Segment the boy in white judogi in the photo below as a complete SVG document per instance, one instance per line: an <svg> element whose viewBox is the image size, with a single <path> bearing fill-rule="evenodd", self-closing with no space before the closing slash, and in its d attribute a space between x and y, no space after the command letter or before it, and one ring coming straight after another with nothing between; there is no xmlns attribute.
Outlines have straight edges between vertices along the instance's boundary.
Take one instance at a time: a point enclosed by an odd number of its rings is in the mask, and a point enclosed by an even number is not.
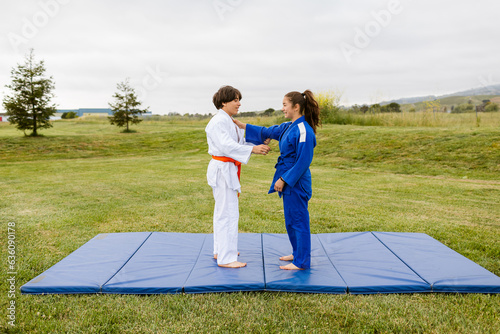
<svg viewBox="0 0 500 334"><path fill-rule="evenodd" d="M246 263L238 262L237 257L239 208L238 207L238 196L241 190L239 179L241 164L247 164L252 153L267 155L270 148L266 145L254 145L246 142L244 138L244 130L238 128L233 122L232 116L236 115L240 106L241 94L238 90L230 86L225 86L220 88L213 98L214 105L219 111L210 121L205 129L209 148L208 152L212 157L207 170L207 183L212 187L215 204L213 220L214 230L214 256L217 260L218 265L222 267L237 268L244 267Z"/></svg>

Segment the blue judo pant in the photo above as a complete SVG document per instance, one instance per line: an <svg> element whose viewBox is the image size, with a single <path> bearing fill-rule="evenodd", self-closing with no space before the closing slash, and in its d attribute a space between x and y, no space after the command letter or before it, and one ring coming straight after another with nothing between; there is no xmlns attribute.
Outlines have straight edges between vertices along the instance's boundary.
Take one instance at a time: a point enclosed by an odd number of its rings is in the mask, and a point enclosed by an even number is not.
<svg viewBox="0 0 500 334"><path fill-rule="evenodd" d="M290 194L286 194L282 193L286 228L293 251L293 264L300 268L306 269L310 268L311 254L311 245L310 222L308 208L309 197L303 192L299 192L292 190Z"/></svg>

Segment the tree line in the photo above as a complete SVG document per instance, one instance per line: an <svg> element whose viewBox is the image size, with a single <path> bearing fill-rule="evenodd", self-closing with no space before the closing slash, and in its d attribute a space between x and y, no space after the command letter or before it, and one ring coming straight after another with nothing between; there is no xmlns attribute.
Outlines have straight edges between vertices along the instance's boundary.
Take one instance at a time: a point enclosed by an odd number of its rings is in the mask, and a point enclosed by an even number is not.
<svg viewBox="0 0 500 334"><path fill-rule="evenodd" d="M3 98L3 105L7 112L9 122L25 133L31 131L30 136L39 136L39 130L52 127L50 119L56 112L56 106L52 101L54 94L55 84L52 76L46 77L44 60L36 61L33 48L31 49L23 64L19 64L11 70L12 83L5 86L12 91ZM348 107L339 106L341 94L331 91L315 93L320 109L320 117L323 124L349 124L350 115L361 114L402 113L402 106L395 102L384 105L377 104L369 105L355 105ZM138 117L149 110L149 108L141 108L142 103L138 99L137 95L128 78L117 84L117 92L112 95L113 101L108 103L114 114L108 118L110 123L119 127L125 127L124 132L131 132L129 125L138 124L143 120ZM451 107L450 113L483 112L499 112L499 105L485 99L481 105L475 107L470 99L469 102ZM238 113L237 117L276 116L282 116L281 110L276 110L271 107L262 112L254 111ZM448 111L447 107L442 107L438 101L424 101L424 111ZM183 115L172 113L167 117L186 117L198 119L208 118L213 115L189 114ZM76 118L76 112L66 112L62 114L63 119ZM415 111L414 107L408 111Z"/></svg>
<svg viewBox="0 0 500 334"><path fill-rule="evenodd" d="M36 62L33 48L25 58L24 63L18 65L11 70L11 84L5 85L11 91L3 99L2 103L10 123L15 125L17 129L24 132L31 131L30 136L39 136L39 130L53 127L49 119L57 112L56 105L51 101L54 97L55 82L52 76L48 77L45 74L46 68L43 60ZM130 132L129 125L138 123L142 121L138 116L149 111L148 108L140 108L142 103L138 99L137 94L130 84L128 78L117 84L117 92L112 96L115 101L108 103L113 112L113 116L108 117L110 123L119 127L125 127L124 132ZM63 113L62 118L73 118L77 116L74 112Z"/></svg>

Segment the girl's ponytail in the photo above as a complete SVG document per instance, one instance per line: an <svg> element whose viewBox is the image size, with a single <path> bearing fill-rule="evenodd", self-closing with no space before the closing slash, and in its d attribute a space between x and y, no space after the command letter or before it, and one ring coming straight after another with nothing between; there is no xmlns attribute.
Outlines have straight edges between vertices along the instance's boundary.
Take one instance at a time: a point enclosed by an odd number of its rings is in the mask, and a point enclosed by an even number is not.
<svg viewBox="0 0 500 334"><path fill-rule="evenodd" d="M320 112L318 103L315 99L313 93L309 90L307 90L302 93L295 91L289 93L284 96L289 98L293 106L299 103L300 109L300 113L305 116L305 118L308 123L313 129L315 134L317 128L320 124Z"/></svg>

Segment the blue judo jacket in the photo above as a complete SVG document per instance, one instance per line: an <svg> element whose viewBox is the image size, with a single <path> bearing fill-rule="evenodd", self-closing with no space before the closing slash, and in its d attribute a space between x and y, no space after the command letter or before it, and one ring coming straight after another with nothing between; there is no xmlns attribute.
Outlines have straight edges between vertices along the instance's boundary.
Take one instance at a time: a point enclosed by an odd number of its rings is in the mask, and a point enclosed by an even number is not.
<svg viewBox="0 0 500 334"><path fill-rule="evenodd" d="M279 141L280 155L275 166L276 170L269 192L270 193L275 192L274 185L281 176L286 184L283 190L283 194L289 194L293 191L305 193L309 200L312 195L312 189L311 174L309 168L313 158L314 149L316 145L316 137L312 128L302 116L294 122L288 122L273 126L268 128L247 124L246 129L246 141L258 145L262 144L268 137Z"/></svg>

